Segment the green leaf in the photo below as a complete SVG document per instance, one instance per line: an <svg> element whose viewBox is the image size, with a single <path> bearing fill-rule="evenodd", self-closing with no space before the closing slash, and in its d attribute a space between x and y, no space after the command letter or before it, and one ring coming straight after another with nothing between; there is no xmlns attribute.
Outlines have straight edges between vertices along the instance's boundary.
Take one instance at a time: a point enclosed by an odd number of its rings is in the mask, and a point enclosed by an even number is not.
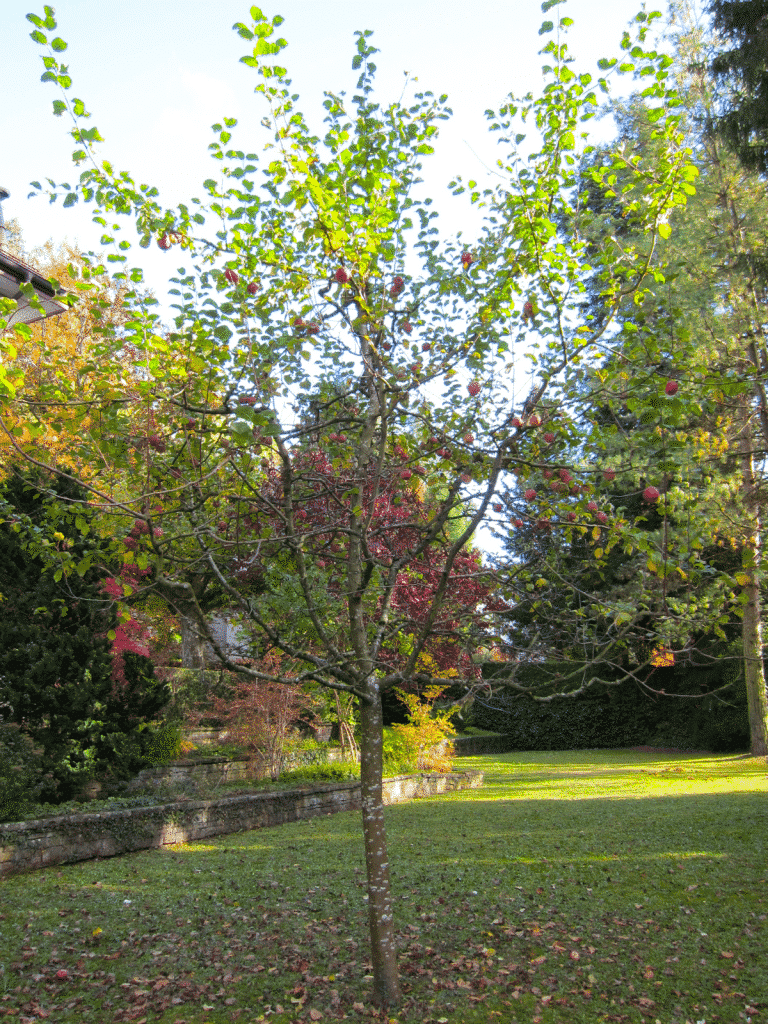
<svg viewBox="0 0 768 1024"><path fill-rule="evenodd" d="M552 31L554 27L554 23L551 21L546 21L542 23L538 35L542 35Z"/></svg>
<svg viewBox="0 0 768 1024"><path fill-rule="evenodd" d="M668 239L671 235L671 228L669 224L663 222L658 225L658 232L660 236L664 239Z"/></svg>
<svg viewBox="0 0 768 1024"><path fill-rule="evenodd" d="M51 45L52 49L57 52L61 52L67 49L67 43L61 38L58 37L52 40Z"/></svg>
<svg viewBox="0 0 768 1024"><path fill-rule="evenodd" d="M36 30L30 34L30 38L34 41L41 45L47 45L47 37L40 31Z"/></svg>
<svg viewBox="0 0 768 1024"><path fill-rule="evenodd" d="M237 31L240 36L244 39L249 41L254 38L254 34L241 22L238 22L233 25L233 30Z"/></svg>

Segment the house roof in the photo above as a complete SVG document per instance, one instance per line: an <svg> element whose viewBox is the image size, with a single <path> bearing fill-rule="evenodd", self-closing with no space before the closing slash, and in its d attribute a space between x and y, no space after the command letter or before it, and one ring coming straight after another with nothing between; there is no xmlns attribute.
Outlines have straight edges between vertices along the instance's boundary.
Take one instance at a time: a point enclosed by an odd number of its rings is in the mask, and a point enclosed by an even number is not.
<svg viewBox="0 0 768 1024"><path fill-rule="evenodd" d="M68 307L56 298L56 289L39 272L22 260L0 248L0 297L16 299L19 307L10 315L8 326L21 322L31 322L41 319L38 311L32 307L19 288L22 283L32 283L47 317L65 312Z"/></svg>

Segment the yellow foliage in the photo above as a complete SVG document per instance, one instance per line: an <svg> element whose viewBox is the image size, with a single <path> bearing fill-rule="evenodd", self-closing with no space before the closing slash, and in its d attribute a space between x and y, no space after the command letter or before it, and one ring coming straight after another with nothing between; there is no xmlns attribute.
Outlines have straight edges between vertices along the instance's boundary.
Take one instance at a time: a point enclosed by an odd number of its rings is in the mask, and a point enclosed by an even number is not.
<svg viewBox="0 0 768 1024"><path fill-rule="evenodd" d="M452 744L442 745L444 741L455 733L450 721L451 711L435 711L434 704L447 688L439 686L432 686L425 689L423 698L395 689L398 698L409 708L409 723L393 725L393 731L408 749L412 749L416 753L417 769L421 771L433 771L448 772L452 770L455 749Z"/></svg>
<svg viewBox="0 0 768 1024"><path fill-rule="evenodd" d="M675 662L675 657L674 652L662 645L660 645L653 649L651 660L651 665L656 668L669 667L673 666Z"/></svg>
<svg viewBox="0 0 768 1024"><path fill-rule="evenodd" d="M103 275L84 283L79 275L89 274L77 250L66 241L57 248L50 242L24 257L43 277L52 279L69 291L81 290L81 300L69 311L31 325L30 341L16 340L16 358L7 366L23 372L23 381L13 402L3 408L0 435L0 477L5 475L15 454L25 453L46 462L72 467L82 479L92 476L91 462L80 449L82 441L95 427L90 410L97 397L89 370L94 342L99 339L99 328L111 325L117 329L130 317L125 305L126 288ZM122 362L116 360L110 382L122 395L135 384L130 356L127 352ZM98 367L103 392L103 367ZM71 276L67 268L71 263L76 276Z"/></svg>
<svg viewBox="0 0 768 1024"><path fill-rule="evenodd" d="M453 678L459 675L456 668L441 669L434 658L427 651L422 651L416 663L416 668L420 671L425 672L436 678Z"/></svg>

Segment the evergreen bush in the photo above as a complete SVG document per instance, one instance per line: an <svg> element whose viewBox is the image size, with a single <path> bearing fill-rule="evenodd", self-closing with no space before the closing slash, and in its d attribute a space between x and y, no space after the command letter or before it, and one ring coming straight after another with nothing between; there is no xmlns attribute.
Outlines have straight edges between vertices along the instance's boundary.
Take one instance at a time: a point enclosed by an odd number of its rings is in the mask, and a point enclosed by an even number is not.
<svg viewBox="0 0 768 1024"><path fill-rule="evenodd" d="M115 680L109 634L114 632L117 618L112 601L104 592L105 563L109 553L105 542L95 535L81 505L75 515L71 503L87 497L75 481L49 478L38 472L12 470L0 487L0 698L9 719L34 742L43 779L39 798L41 802L58 803L73 798L87 782L97 778L129 778L148 763L144 751L153 733L148 723L156 719L171 695L166 685L155 678L151 660L129 651L124 656L122 679ZM81 564L76 572L63 556L55 572L44 555L45 548L54 545Z"/></svg>
<svg viewBox="0 0 768 1024"><path fill-rule="evenodd" d="M0 726L0 822L18 820L36 802L43 785L43 775L38 755L30 738L20 731L17 725L3 722Z"/></svg>

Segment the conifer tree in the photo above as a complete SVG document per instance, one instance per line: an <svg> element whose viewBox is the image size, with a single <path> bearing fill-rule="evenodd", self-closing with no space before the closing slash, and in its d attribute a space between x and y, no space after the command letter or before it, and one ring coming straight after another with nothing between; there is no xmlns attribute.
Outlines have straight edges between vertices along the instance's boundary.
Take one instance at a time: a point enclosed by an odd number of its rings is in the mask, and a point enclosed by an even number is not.
<svg viewBox="0 0 768 1024"><path fill-rule="evenodd" d="M115 605L103 588L102 545L92 532L81 503L86 493L68 478L48 478L35 469L23 471L12 470L0 488L0 594L0 702L6 705L6 718L32 739L40 754L40 766L46 777L40 796L42 801L59 802L72 798L86 782L98 776L128 777L148 762L143 753L153 733L145 725L156 718L171 696L155 677L150 660L131 652L124 653L120 680L114 678L111 642L117 622ZM78 571L60 572L49 565L42 552L53 546L79 562Z"/></svg>

